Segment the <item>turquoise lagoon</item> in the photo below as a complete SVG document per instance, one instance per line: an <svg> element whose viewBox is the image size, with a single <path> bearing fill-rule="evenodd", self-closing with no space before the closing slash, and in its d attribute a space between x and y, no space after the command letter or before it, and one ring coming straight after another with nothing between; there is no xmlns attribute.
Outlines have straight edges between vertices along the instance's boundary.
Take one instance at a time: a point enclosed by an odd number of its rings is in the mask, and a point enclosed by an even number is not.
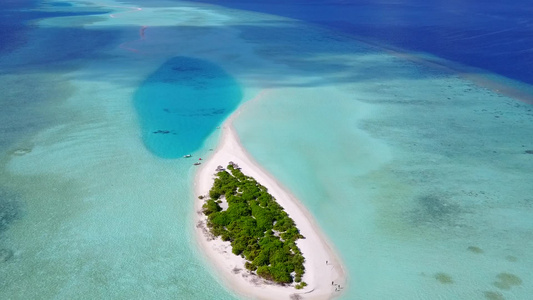
<svg viewBox="0 0 533 300"><path fill-rule="evenodd" d="M119 2L105 1L97 3L70 1L70 9L113 10L114 16L92 15L44 18L37 20L26 44L1 57L2 123L0 186L1 231L0 294L1 299L71 299L75 298L150 299L238 299L222 284L198 250L192 234L194 168L191 161L180 156L207 157L219 138L218 125L241 103L266 90L265 97L244 103L235 124L245 148L307 207L341 256L350 279L341 299L526 299L533 292L529 283L533 279L531 187L533 114L531 105L495 92L490 85L479 86L452 72L408 60L416 54L391 52L364 44L348 35L285 18L186 2L153 2L139 11ZM46 42L71 29L70 36L85 34L83 44L95 46L86 52L55 56L54 63L47 63L33 51L46 44L48 53L60 53L65 44ZM68 6L44 4L37 9L52 10ZM138 37L141 26L147 26L142 40ZM482 79L494 75L481 73L472 75Z"/></svg>
<svg viewBox="0 0 533 300"><path fill-rule="evenodd" d="M140 119L144 144L153 153L164 158L178 158L200 148L204 141L240 103L242 96L239 86L236 81L217 65L197 59L185 57L174 57L167 61L144 81L134 96L134 102Z"/></svg>

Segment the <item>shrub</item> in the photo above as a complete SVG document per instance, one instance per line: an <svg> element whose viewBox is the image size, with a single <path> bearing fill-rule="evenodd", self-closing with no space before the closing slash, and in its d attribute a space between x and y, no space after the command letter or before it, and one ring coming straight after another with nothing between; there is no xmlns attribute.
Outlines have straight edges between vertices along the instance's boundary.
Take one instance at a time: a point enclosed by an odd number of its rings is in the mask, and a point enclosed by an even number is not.
<svg viewBox="0 0 533 300"><path fill-rule="evenodd" d="M203 205L203 210L204 214L208 216L213 213L221 211L222 209L214 200L210 199Z"/></svg>
<svg viewBox="0 0 533 300"><path fill-rule="evenodd" d="M245 264L245 268L251 271L253 271L257 270L257 266L252 263L251 263L247 261Z"/></svg>
<svg viewBox="0 0 533 300"><path fill-rule="evenodd" d="M221 195L220 191L217 189L214 188L210 190L209 193L210 198L213 199L217 200Z"/></svg>
<svg viewBox="0 0 533 300"><path fill-rule="evenodd" d="M257 268L257 272L256 272L259 276L264 278L268 280L272 280L273 279L267 266L261 266Z"/></svg>

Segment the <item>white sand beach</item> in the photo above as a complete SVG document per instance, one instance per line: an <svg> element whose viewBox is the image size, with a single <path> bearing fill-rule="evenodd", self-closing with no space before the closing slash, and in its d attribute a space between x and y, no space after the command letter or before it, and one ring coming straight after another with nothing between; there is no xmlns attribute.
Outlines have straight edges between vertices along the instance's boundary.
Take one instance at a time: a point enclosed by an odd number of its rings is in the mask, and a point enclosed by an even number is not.
<svg viewBox="0 0 533 300"><path fill-rule="evenodd" d="M240 110L229 118L221 129L223 131L219 145L211 157L203 159L195 178L195 234L199 246L213 264L217 272L227 285L239 295L256 299L329 299L339 296L346 287L346 274L340 260L328 243L310 214L300 202L269 174L256 163L241 145L236 132L232 125L232 121ZM229 242L223 242L220 238L212 239L205 225L206 217L201 212L204 201L196 197L207 194L214 181L215 168L220 165L226 167L230 161L237 163L245 175L251 176L267 188L294 221L306 239L296 241L305 258L305 273L302 280L308 284L304 289L298 290L292 286L283 286L271 284L252 274L244 268L244 259L231 253L231 247Z"/></svg>

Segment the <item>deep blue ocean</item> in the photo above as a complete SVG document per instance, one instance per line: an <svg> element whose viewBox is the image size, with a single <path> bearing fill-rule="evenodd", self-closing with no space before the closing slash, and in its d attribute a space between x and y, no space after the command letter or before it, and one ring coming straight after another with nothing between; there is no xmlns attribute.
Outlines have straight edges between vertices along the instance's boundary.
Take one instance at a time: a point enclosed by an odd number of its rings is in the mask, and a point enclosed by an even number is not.
<svg viewBox="0 0 533 300"><path fill-rule="evenodd" d="M201 0L205 2L240 9L262 12L288 17L333 28L370 42L376 43L384 47L390 46L416 52L426 52L467 66L479 68L533 85L533 3L529 1L469 0L460 1L430 0L325 0L318 1L292 0L257 1L253 0Z"/></svg>
<svg viewBox="0 0 533 300"><path fill-rule="evenodd" d="M34 27L31 21L47 18L66 16L99 15L108 12L107 10L67 10L71 6L69 3L61 2L43 3L43 1L33 0L8 0L2 2L0 9L0 54L12 51L19 47L23 46L30 32ZM65 39L61 42L65 49L79 42L79 40ZM58 8L57 12L52 8ZM44 12L43 8L49 9ZM79 39L84 36L78 35Z"/></svg>

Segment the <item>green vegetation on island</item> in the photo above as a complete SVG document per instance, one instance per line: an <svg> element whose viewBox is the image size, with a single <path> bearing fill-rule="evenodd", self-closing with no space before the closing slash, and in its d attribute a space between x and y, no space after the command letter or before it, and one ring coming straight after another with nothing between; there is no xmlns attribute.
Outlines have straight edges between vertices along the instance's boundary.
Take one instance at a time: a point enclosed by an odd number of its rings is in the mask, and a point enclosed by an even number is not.
<svg viewBox="0 0 533 300"><path fill-rule="evenodd" d="M230 241L233 253L246 259L245 268L264 278L282 284L297 282L296 288L303 288L307 284L301 281L304 270L304 258L295 241L303 237L295 226L294 222L284 210L268 192L266 187L259 184L254 178L245 175L231 163L226 167L230 172L218 168L214 184L209 193L209 198L203 206L203 211L207 218L207 225L213 235L219 236L225 241ZM227 210L220 207L222 195L227 203Z"/></svg>

